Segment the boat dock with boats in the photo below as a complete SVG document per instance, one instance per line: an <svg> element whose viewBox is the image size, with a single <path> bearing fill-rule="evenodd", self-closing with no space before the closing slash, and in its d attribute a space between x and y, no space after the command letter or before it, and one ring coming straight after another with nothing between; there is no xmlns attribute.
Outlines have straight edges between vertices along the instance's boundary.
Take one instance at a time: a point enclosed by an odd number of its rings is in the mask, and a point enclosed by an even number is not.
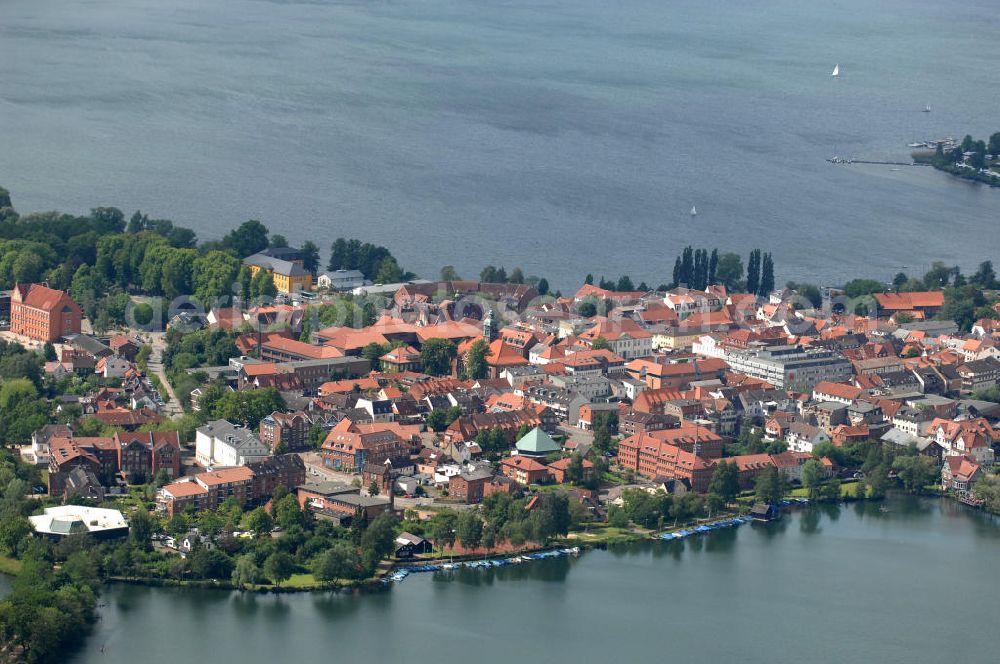
<svg viewBox="0 0 1000 664"><path fill-rule="evenodd" d="M460 569L482 569L499 568L539 560L578 555L581 551L580 546L558 548L519 554L510 557L435 563L398 567L381 579L386 584L402 581L410 575L420 573L450 571ZM653 539L664 541L675 541L698 535L702 535L721 530L737 527L755 520L752 513L669 532L651 535ZM806 505L809 501L805 498L788 498L773 506L777 510L784 511L792 507Z"/></svg>
<svg viewBox="0 0 1000 664"><path fill-rule="evenodd" d="M906 162L882 160L869 160L834 156L825 160L833 164L849 165L858 164L900 166L929 166L930 164L923 161L912 161ZM946 152L954 149L959 144L954 137L946 137L945 138L933 139L922 141L915 141L908 144L907 147L915 151L927 150L928 151L936 151L939 147Z"/></svg>
<svg viewBox="0 0 1000 664"><path fill-rule="evenodd" d="M928 164L917 162L880 161L874 160L866 160L840 157L836 156L826 159L829 163L836 164L850 165L857 164L882 165L897 166L928 166Z"/></svg>
<svg viewBox="0 0 1000 664"><path fill-rule="evenodd" d="M398 568L383 578L383 583L400 582L411 574L432 572L449 571L462 568L469 569L484 569L505 567L531 561L577 555L581 552L579 547L567 547L522 554L510 557L456 562L410 566Z"/></svg>
<svg viewBox="0 0 1000 664"><path fill-rule="evenodd" d="M654 535L654 539L669 541L681 540L696 535L702 535L717 531L736 527L757 520L752 512L750 514L687 528L671 532ZM807 498L789 498L773 506L776 511L783 511L795 506L805 505L809 502Z"/></svg>

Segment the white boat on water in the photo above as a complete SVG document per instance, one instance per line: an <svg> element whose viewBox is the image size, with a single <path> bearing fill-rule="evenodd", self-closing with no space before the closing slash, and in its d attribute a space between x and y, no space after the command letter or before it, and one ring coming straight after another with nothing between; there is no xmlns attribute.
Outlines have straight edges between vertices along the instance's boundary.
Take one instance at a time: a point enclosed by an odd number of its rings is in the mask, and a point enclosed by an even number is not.
<svg viewBox="0 0 1000 664"><path fill-rule="evenodd" d="M923 110L924 113L928 113L931 112L931 108L929 105L925 105L925 107Z"/></svg>
<svg viewBox="0 0 1000 664"><path fill-rule="evenodd" d="M693 217L697 215L697 211L695 206L692 206L690 213L691 216Z"/></svg>
<svg viewBox="0 0 1000 664"><path fill-rule="evenodd" d="M836 78L840 76L839 64L840 63L836 64L832 72L831 76Z"/></svg>

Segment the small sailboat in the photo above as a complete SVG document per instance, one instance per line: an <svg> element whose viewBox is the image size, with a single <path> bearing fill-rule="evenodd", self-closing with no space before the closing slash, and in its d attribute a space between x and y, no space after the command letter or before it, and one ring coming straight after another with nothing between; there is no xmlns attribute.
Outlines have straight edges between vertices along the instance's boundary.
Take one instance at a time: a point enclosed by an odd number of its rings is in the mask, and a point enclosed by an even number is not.
<svg viewBox="0 0 1000 664"><path fill-rule="evenodd" d="M837 78L840 76L839 64L840 63L836 64L832 72L831 76Z"/></svg>
<svg viewBox="0 0 1000 664"><path fill-rule="evenodd" d="M925 107L923 110L924 113L928 113L931 112L931 108L929 105L925 105Z"/></svg>
<svg viewBox="0 0 1000 664"><path fill-rule="evenodd" d="M693 217L697 216L697 211L695 206L693 205L690 212L690 215Z"/></svg>

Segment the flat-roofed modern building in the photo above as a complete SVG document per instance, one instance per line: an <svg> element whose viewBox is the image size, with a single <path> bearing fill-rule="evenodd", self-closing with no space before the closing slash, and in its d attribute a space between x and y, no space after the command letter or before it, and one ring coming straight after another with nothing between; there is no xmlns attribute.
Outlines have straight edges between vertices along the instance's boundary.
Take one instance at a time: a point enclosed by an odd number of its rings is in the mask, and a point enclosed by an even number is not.
<svg viewBox="0 0 1000 664"><path fill-rule="evenodd" d="M822 381L841 382L848 380L853 376L853 368L850 362L840 354L827 349L808 349L800 345L787 345L752 348L730 352L726 354L725 360L735 372L766 381L780 389L794 389L808 391Z"/></svg>
<svg viewBox="0 0 1000 664"><path fill-rule="evenodd" d="M119 510L72 505L45 508L43 515L29 516L32 526L38 535L55 539L78 534L86 534L98 539L113 539L127 537L129 532L129 525Z"/></svg>

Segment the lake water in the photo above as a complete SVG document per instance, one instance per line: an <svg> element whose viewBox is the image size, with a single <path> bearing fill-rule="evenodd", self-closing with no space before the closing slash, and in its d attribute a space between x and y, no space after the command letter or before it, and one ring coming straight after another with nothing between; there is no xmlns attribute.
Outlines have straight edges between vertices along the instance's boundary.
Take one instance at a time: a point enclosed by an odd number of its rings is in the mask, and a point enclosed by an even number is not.
<svg viewBox="0 0 1000 664"><path fill-rule="evenodd" d="M180 658L213 656L217 661L262 664L291 661L386 662L439 662L458 655L489 664L516 661L547 662L654 661L721 662L951 662L958 651L965 662L996 661L996 644L989 627L996 605L995 567L1000 547L1000 528L995 518L944 501L901 498L886 501L887 513L874 504L824 508L795 513L774 524L754 524L677 543L644 543L490 571L461 570L452 574L414 575L384 593L359 595L339 594L251 595L227 592L116 586L104 591L101 623L73 664L174 664Z"/></svg>
<svg viewBox="0 0 1000 664"><path fill-rule="evenodd" d="M340 234L386 243L408 268L431 278L444 263L471 277L486 262L523 267L565 289L578 287L585 273L630 274L653 285L668 280L675 256L685 243L745 252L756 245L775 252L778 277L830 282L861 274L887 278L904 265L919 273L936 257L967 268L997 255L1000 192L958 181L926 168L835 166L823 161L830 156L906 160L910 141L969 132L983 138L1000 127L996 62L1000 61L1000 17L994 0L835 0L830 2L710 0L421 0L225 0L5 0L0 33L0 183L11 190L20 211L56 208L80 213L95 205L115 205L173 219L212 239L251 216L296 242L311 236L325 247ZM829 76L838 62L843 76Z"/></svg>

